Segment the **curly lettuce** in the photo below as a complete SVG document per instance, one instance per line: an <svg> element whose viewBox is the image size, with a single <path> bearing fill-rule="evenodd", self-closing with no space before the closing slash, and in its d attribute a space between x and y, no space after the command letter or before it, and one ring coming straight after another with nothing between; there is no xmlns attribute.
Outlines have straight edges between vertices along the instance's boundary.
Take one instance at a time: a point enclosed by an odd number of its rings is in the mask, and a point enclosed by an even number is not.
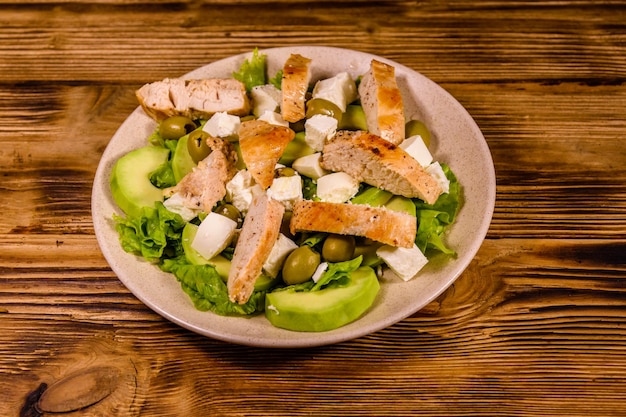
<svg viewBox="0 0 626 417"><path fill-rule="evenodd" d="M426 254L436 252L441 252L448 255L455 255L455 251L447 246L443 238L446 230L454 221L460 207L461 191L460 185L456 177L448 165L442 163L441 165L444 172L450 183L449 192L441 195L433 205L429 204L417 199L413 200L416 207L418 226L415 242L419 249Z"/></svg>

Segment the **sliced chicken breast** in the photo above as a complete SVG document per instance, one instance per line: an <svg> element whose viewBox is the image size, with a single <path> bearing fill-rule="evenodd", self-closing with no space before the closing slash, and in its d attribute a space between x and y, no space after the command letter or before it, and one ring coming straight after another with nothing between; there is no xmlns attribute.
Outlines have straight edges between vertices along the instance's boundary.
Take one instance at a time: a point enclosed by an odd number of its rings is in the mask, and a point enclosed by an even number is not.
<svg viewBox="0 0 626 417"><path fill-rule="evenodd" d="M295 136L295 132L287 127L271 124L265 121L259 120L250 120L242 123L239 132L239 141L242 159L257 184L266 189L270 186L273 180L275 167L283 153L287 145Z"/></svg>
<svg viewBox="0 0 626 417"><path fill-rule="evenodd" d="M283 119L293 123L299 121L305 117L306 109L305 110L306 95L309 85L311 76L309 67L312 60L297 54L292 54L285 63L283 68L282 89L282 99L281 110Z"/></svg>
<svg viewBox="0 0 626 417"><path fill-rule="evenodd" d="M255 197L245 218L233 257L227 283L229 297L232 302L243 304L247 302L254 289L255 281L262 271L263 266L278 238L284 212L284 207L280 202L273 200L263 194Z"/></svg>
<svg viewBox="0 0 626 417"><path fill-rule="evenodd" d="M242 116L249 114L250 110L250 102L246 92L245 85L236 79L208 79L190 80L165 78L164 80L146 84L136 91L136 96L140 104L146 113L155 120L159 121L171 116L180 115L195 119L207 119L212 115L218 112L222 112Z"/></svg>
<svg viewBox="0 0 626 417"><path fill-rule="evenodd" d="M405 137L405 120L402 96L397 84L394 67L372 59L370 70L363 76L358 88L362 106L365 113L367 126L369 131L396 145L402 142Z"/></svg>
<svg viewBox="0 0 626 417"><path fill-rule="evenodd" d="M440 185L418 162L401 148L371 133L362 131L339 131L333 138L324 145L322 154L321 165L324 169L344 172L361 182L369 184L396 194L411 198L419 198L432 205L442 192Z"/></svg>
<svg viewBox="0 0 626 417"><path fill-rule="evenodd" d="M206 158L198 163L198 166L191 172L181 179L177 185L166 190L166 195L171 195L178 193L183 199L183 205L188 208L196 210L199 209L206 212L211 212L216 203L223 199L226 193L226 189L225 185L233 176L232 166L230 162L223 152L218 150L213 152Z"/></svg>
<svg viewBox="0 0 626 417"><path fill-rule="evenodd" d="M346 235L362 236L392 246L409 248L413 246L417 229L417 222L416 217L406 213L390 210L383 207L374 207L366 205L343 203L318 202L309 200L302 200L294 204L293 212L290 222L290 232L323 232Z"/></svg>

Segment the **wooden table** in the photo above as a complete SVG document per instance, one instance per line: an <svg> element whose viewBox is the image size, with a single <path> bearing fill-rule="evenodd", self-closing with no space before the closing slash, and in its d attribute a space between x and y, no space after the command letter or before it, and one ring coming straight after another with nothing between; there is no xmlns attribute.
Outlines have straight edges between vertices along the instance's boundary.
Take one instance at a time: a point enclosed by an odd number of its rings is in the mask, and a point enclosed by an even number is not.
<svg viewBox="0 0 626 417"><path fill-rule="evenodd" d="M393 415L480 416L622 416L626 413L626 4L622 1L546 1L542 2L466 1L279 1L272 3L221 0L212 2L50 1L37 3L2 1L0 8L0 292L0 416L37 415L32 405L42 389L75 372L111 367L121 370L111 396L75 415L166 416ZM100 157L114 132L137 105L133 91L146 82L177 76L218 59L254 49L304 44L346 47L381 55L413 68L441 85L461 102L480 126L491 150L497 175L497 200L493 220L485 242L466 272L440 297L414 316L372 335L335 345L306 349L261 349L229 344L200 336L166 321L135 298L111 271L96 242L90 212L91 186Z"/></svg>

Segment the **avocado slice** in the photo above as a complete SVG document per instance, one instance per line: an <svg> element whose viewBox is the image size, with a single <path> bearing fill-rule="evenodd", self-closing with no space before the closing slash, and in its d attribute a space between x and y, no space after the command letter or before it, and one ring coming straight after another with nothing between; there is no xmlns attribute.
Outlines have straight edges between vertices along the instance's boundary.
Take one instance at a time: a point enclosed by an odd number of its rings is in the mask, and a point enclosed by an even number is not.
<svg viewBox="0 0 626 417"><path fill-rule="evenodd" d="M324 289L311 292L297 292L286 290L271 292L266 295L265 308L265 314L270 323L277 327L295 331L312 332L328 331L345 325L357 319L371 307L380 289L380 285L373 269L369 267L362 267L352 272L350 284L345 287Z"/></svg>
<svg viewBox="0 0 626 417"><path fill-rule="evenodd" d="M369 244L357 245L354 252L353 257L362 256L363 258L361 265L366 266L374 267L382 264L383 262L376 253L376 250L382 246L383 244L379 242L373 242Z"/></svg>
<svg viewBox="0 0 626 417"><path fill-rule="evenodd" d="M403 196L395 195L389 201L384 204L385 207L391 210L403 212L416 216L416 209L415 205L412 200L408 198Z"/></svg>
<svg viewBox="0 0 626 417"><path fill-rule="evenodd" d="M185 135L179 139L172 158L172 170L174 174L175 179L177 183L188 173L192 171L197 165L189 153L187 144L189 136Z"/></svg>
<svg viewBox="0 0 626 417"><path fill-rule="evenodd" d="M369 187L364 190L351 199L351 204L364 204L369 205L375 207L379 207L384 205L394 196L391 192L375 187Z"/></svg>
<svg viewBox="0 0 626 417"><path fill-rule="evenodd" d="M218 255L208 260L199 254L196 250L191 247L199 226L192 223L187 223L183 229L182 236L182 244L185 256L188 262L194 265L201 265L208 264L214 266L218 274L224 282L227 282L231 264L230 260L221 255ZM271 288L280 281L280 278L273 278L262 273L257 279L254 287L256 291L263 291Z"/></svg>
<svg viewBox="0 0 626 417"><path fill-rule="evenodd" d="M368 130L365 114L363 109L361 105L355 104L351 104L346 107L346 111L342 115L341 119L338 124L338 130Z"/></svg>
<svg viewBox="0 0 626 417"><path fill-rule="evenodd" d="M315 150L308 145L305 141L305 132L297 132L295 136L287 145L278 163L291 166L294 161L299 158L305 156L315 153Z"/></svg>
<svg viewBox="0 0 626 417"><path fill-rule="evenodd" d="M162 190L153 185L150 180L150 174L167 161L170 151L162 147L146 146L132 151L118 159L113 167L110 179L110 185L113 198L115 202L122 210L126 214L130 216L139 215L143 206L153 207L155 202L164 200Z"/></svg>

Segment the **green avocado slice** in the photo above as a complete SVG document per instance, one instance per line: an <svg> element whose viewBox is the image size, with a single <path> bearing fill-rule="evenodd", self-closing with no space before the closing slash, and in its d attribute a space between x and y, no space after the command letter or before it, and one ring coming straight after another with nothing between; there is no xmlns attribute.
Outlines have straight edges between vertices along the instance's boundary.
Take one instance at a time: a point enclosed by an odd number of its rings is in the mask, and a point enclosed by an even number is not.
<svg viewBox="0 0 626 417"><path fill-rule="evenodd" d="M172 170L174 174L174 177L177 183L188 173L192 171L197 165L189 153L187 144L188 142L189 135L185 135L178 140L172 159Z"/></svg>
<svg viewBox="0 0 626 417"><path fill-rule="evenodd" d="M361 267L351 274L351 283L345 287L324 289L311 292L295 292L287 290L271 292L266 295L265 314L270 323L277 327L295 331L310 332L318 332L331 330L345 325L361 317L372 305L380 289L380 285L373 269L369 267Z"/></svg>
<svg viewBox="0 0 626 417"><path fill-rule="evenodd" d="M110 185L113 198L116 204L129 216L138 215L143 207L147 206L152 207L156 201L163 201L163 192L151 183L149 175L167 161L170 151L162 147L146 146L130 152L119 159L113 167L110 179Z"/></svg>
<svg viewBox="0 0 626 417"><path fill-rule="evenodd" d="M397 195L391 198L388 202L384 204L385 207L391 210L397 211L404 212L413 216L416 216L416 209L415 205L412 200L406 197Z"/></svg>

